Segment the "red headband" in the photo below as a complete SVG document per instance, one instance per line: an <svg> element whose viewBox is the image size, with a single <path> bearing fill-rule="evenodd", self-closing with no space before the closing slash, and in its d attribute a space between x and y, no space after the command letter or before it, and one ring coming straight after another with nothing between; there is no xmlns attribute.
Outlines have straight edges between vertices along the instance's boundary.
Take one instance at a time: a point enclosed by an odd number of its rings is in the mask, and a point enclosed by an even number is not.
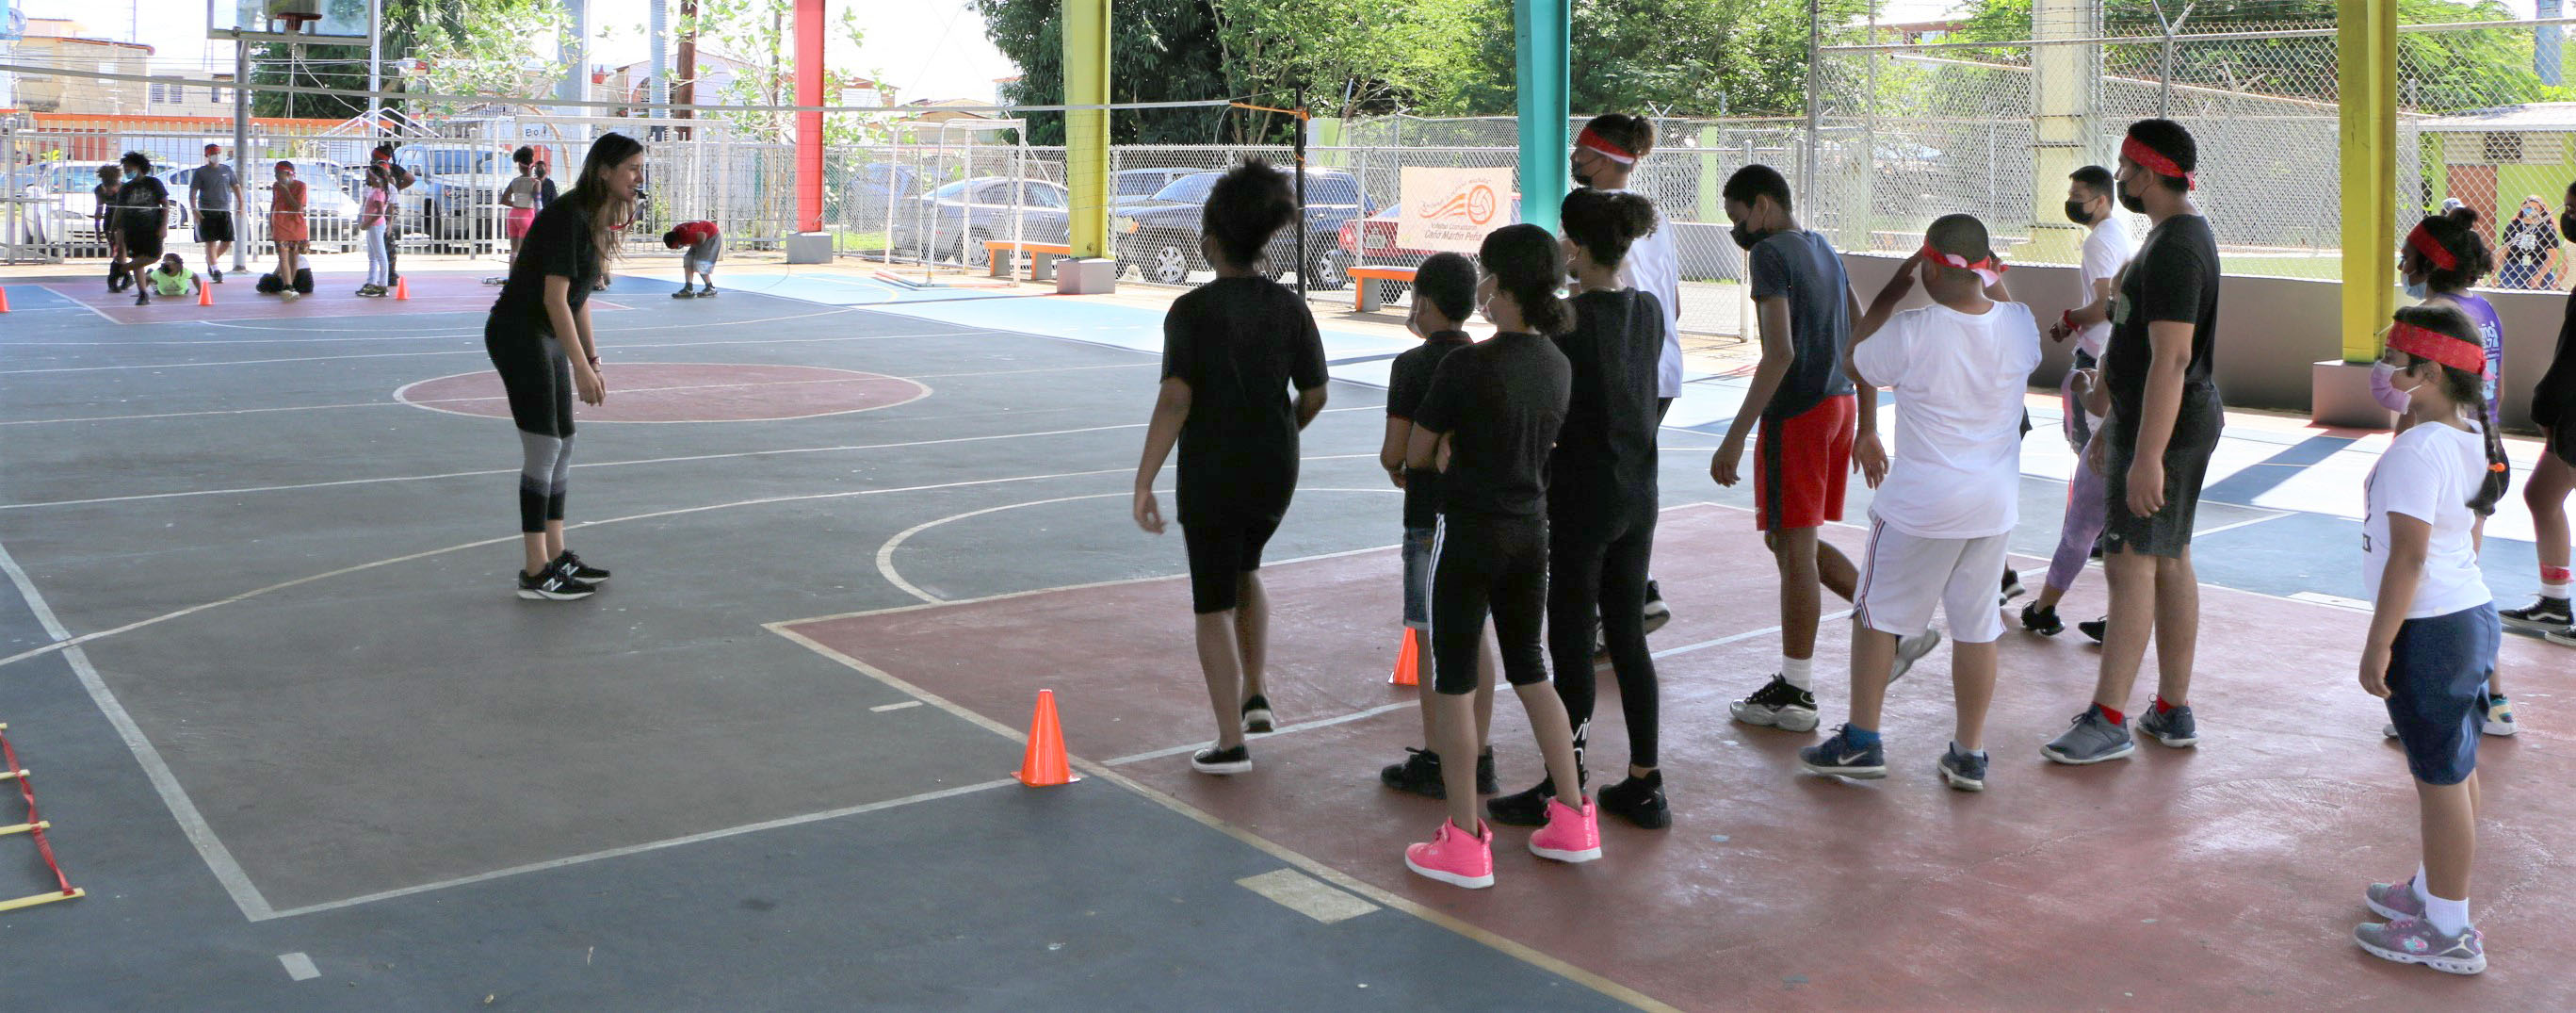
<svg viewBox="0 0 2576 1013"><path fill-rule="evenodd" d="M2123 157L2149 171L2168 178L2178 178L2186 180L2190 189L2197 190L2197 173L2183 171L2172 159L2142 143L2133 136L2124 139L2121 151Z"/></svg>
<svg viewBox="0 0 2576 1013"><path fill-rule="evenodd" d="M2445 271L2455 271L2458 266L2457 257L2432 236L2420 222L2409 233L2406 240L2408 246L2426 258L2435 268Z"/></svg>
<svg viewBox="0 0 2576 1013"><path fill-rule="evenodd" d="M1922 258L1977 274L1988 285L1993 285L2008 268L1991 254L1980 260L1972 262L1961 256L1937 251L1927 241L1918 254Z"/></svg>
<svg viewBox="0 0 2576 1013"><path fill-rule="evenodd" d="M1638 160L1634 154L1602 137L1599 133L1587 126L1578 136L1576 143L1578 147L1588 149L1621 165L1633 165Z"/></svg>
<svg viewBox="0 0 2576 1013"><path fill-rule="evenodd" d="M2386 340L2389 348L2482 377L2487 365L2483 345L2462 340L2453 335L2398 321L2392 327Z"/></svg>

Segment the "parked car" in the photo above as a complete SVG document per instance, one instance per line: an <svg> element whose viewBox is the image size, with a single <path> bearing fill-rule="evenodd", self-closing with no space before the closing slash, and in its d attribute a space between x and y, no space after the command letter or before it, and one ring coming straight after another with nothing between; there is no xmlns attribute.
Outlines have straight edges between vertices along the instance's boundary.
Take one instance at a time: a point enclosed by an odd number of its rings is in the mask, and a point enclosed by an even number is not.
<svg viewBox="0 0 2576 1013"><path fill-rule="evenodd" d="M1351 266L1389 266L1418 267L1434 251L1404 247L1398 244L1400 207L1390 206L1364 219L1357 219L1343 225L1337 235L1335 248L1325 253L1326 257L1333 259L1343 276ZM1507 217L1495 226L1520 223L1520 201L1516 193L1510 198Z"/></svg>
<svg viewBox="0 0 2576 1013"><path fill-rule="evenodd" d="M361 247L357 222L359 203L349 193L340 189L336 182L346 167L334 162L296 158L293 163L298 179L307 183L306 213L313 252L331 249L352 253ZM264 220L270 209L274 184L273 159L253 164L256 178L245 180L247 215L256 216L264 223L256 232L243 232L244 223L236 222L236 236L266 235ZM189 186L200 165L187 167L164 175L164 183L178 205L171 220L172 235L184 241L193 241L193 236L184 234L193 227L195 211L189 197Z"/></svg>
<svg viewBox="0 0 2576 1013"><path fill-rule="evenodd" d="M1112 210L1150 202L1166 187L1178 180L1205 170L1195 168L1138 168L1115 171L1111 175L1109 186Z"/></svg>
<svg viewBox="0 0 2576 1013"><path fill-rule="evenodd" d="M972 269L988 266L987 241L1016 238L1032 242L1065 243L1069 235L1067 191L1061 186L1040 180L1015 180L1005 177L983 177L946 184L898 208L889 239L896 247L933 260L951 258Z"/></svg>
<svg viewBox="0 0 2576 1013"><path fill-rule="evenodd" d="M1205 170L1174 181L1148 201L1115 210L1110 227L1122 265L1135 267L1145 280L1165 284L1186 284L1190 273L1208 268L1201 251L1201 217L1206 199L1222 172ZM1347 263L1333 254L1342 225L1377 212L1351 173L1338 170L1308 170L1305 179L1306 248L1296 251L1295 229L1282 229L1265 252L1274 278L1297 265L1305 265L1308 291L1342 289L1348 282Z"/></svg>
<svg viewBox="0 0 2576 1013"><path fill-rule="evenodd" d="M900 215L900 209L919 198L923 174L917 166L888 163L874 163L860 166L844 188L841 220L847 227L867 229L883 228L892 214Z"/></svg>
<svg viewBox="0 0 2576 1013"><path fill-rule="evenodd" d="M22 168L16 176L20 196L45 199L32 233L50 240L97 247L104 242L93 215L97 204L93 189L98 183L98 163L63 163L36 168Z"/></svg>
<svg viewBox="0 0 2576 1013"><path fill-rule="evenodd" d="M416 176L414 186L397 191L405 231L425 233L432 242L447 243L501 239L501 192L518 173L509 149L461 142L413 142L396 150L393 161Z"/></svg>

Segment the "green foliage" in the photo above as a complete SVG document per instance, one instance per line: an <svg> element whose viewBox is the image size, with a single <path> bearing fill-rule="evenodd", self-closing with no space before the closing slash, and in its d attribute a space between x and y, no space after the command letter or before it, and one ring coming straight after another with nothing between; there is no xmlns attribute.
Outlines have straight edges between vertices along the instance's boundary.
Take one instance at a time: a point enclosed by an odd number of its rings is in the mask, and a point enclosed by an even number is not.
<svg viewBox="0 0 2576 1013"><path fill-rule="evenodd" d="M1237 94L1226 70L1217 14L1211 0L1135 0L1118 6L1111 21L1111 101L1148 102L1224 98ZM1023 70L1022 80L1003 87L1006 102L1028 105L1064 104L1060 0L975 0L990 39ZM1120 144L1206 144L1217 140L1226 117L1213 110L1185 109L1134 112L1111 117L1112 140ZM1031 144L1061 145L1065 135L1062 115L1034 113L1028 117Z"/></svg>
<svg viewBox="0 0 2576 1013"><path fill-rule="evenodd" d="M406 86L437 93L516 95L543 93L561 76L563 64L555 59L553 41L565 21L561 6L548 0L384 0L381 56L389 65L396 60L419 58L429 63L429 73ZM291 45L261 42L252 46L253 114L343 119L364 114L364 99L341 96L296 95L257 89L256 85L286 83L314 87L363 88L367 46L301 46L301 64L289 66ZM364 0L357 0L356 20L364 20ZM409 109L414 112L446 111L443 106ZM389 102L386 107L401 109L418 103ZM386 75L386 87L396 87L392 74Z"/></svg>

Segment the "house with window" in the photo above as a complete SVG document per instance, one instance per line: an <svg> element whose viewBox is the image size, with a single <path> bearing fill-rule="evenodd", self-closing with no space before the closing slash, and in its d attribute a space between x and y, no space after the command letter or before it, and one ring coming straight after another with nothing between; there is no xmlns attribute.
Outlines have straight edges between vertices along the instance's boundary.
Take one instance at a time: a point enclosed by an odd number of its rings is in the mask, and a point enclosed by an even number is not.
<svg viewBox="0 0 2576 1013"><path fill-rule="evenodd" d="M82 24L65 18L27 18L25 37L15 43L14 62L65 67L107 73L141 75L149 73L147 61L154 51L151 46L90 37ZM20 108L37 113L67 113L87 115L144 115L153 112L151 87L143 82L30 72L17 75L16 100Z"/></svg>

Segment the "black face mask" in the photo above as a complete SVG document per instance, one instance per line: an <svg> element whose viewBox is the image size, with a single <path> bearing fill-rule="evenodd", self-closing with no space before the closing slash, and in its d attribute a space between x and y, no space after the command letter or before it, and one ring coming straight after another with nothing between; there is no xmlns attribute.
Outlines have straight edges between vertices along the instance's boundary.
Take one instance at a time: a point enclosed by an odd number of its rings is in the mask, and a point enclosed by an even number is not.
<svg viewBox="0 0 2576 1013"><path fill-rule="evenodd" d="M1592 177L1582 168L1579 160L1569 158L1570 175L1582 187L1589 188L1594 185Z"/></svg>
<svg viewBox="0 0 2576 1013"><path fill-rule="evenodd" d="M2068 200L2064 204L2065 213L2069 220L2080 225L2090 225L2093 221L2092 217L2086 212L2086 206L2090 201Z"/></svg>
<svg viewBox="0 0 2576 1013"><path fill-rule="evenodd" d="M1745 224L1738 222L1730 227L1729 234L1731 239L1740 249L1748 251L1770 235L1768 231L1758 232L1750 230Z"/></svg>
<svg viewBox="0 0 2576 1013"><path fill-rule="evenodd" d="M2117 198L2122 207L2134 213L2142 214L2146 213L2146 207L2144 201L2132 195L2128 183L2117 183Z"/></svg>
<svg viewBox="0 0 2576 1013"><path fill-rule="evenodd" d="M2561 236L2576 236L2576 210L2561 214L2558 220Z"/></svg>

